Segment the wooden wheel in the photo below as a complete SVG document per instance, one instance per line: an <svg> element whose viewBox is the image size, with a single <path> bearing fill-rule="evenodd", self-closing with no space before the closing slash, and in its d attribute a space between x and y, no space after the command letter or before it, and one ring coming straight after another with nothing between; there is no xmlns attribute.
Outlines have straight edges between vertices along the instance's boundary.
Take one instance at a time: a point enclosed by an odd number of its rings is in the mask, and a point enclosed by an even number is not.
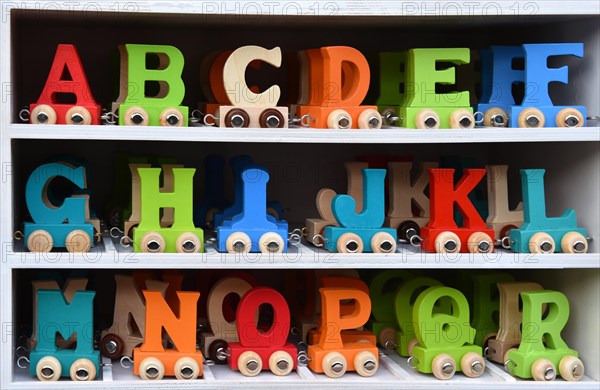
<svg viewBox="0 0 600 390"><path fill-rule="evenodd" d="M69 125L90 125L92 122L92 118L90 112L86 108L79 106L73 106L66 112L65 117L65 123Z"/></svg>
<svg viewBox="0 0 600 390"><path fill-rule="evenodd" d="M229 253L249 253L251 248L251 241L248 235L242 232L234 232L227 238L226 243L226 248Z"/></svg>
<svg viewBox="0 0 600 390"><path fill-rule="evenodd" d="M327 123L328 128L333 129L348 129L352 128L352 119L350 115L347 111L340 109L336 109L331 112L328 116Z"/></svg>
<svg viewBox="0 0 600 390"><path fill-rule="evenodd" d="M101 339L100 348L102 355L107 357L111 359L115 359L121 356L124 347L124 343L122 339L118 335L114 334L107 334Z"/></svg>
<svg viewBox="0 0 600 390"><path fill-rule="evenodd" d="M386 232L378 232L372 237L371 242L371 248L373 253L394 253L396 250L396 241L392 235Z"/></svg>
<svg viewBox="0 0 600 390"><path fill-rule="evenodd" d="M70 370L70 376L73 381L91 381L95 379L96 375L96 368L93 362L88 359L82 358L77 360L71 365Z"/></svg>
<svg viewBox="0 0 600 390"><path fill-rule="evenodd" d="M508 237L512 229L517 229L517 226L510 224L505 226L500 230L499 238L501 239L505 237Z"/></svg>
<svg viewBox="0 0 600 390"><path fill-rule="evenodd" d="M161 234L156 232L147 232L142 238L140 244L140 248L142 252L149 253L163 253L165 250L165 241Z"/></svg>
<svg viewBox="0 0 600 390"><path fill-rule="evenodd" d="M267 232L262 235L259 240L259 246L261 253L282 253L284 248L284 242L282 237L278 234L274 232Z"/></svg>
<svg viewBox="0 0 600 390"><path fill-rule="evenodd" d="M519 114L518 119L518 126L522 128L540 128L544 127L545 123L545 116L540 110L536 108L531 107L525 109Z"/></svg>
<svg viewBox="0 0 600 390"><path fill-rule="evenodd" d="M459 109L452 112L449 119L450 128L459 129L474 128L475 124L475 120L472 113L465 109Z"/></svg>
<svg viewBox="0 0 600 390"><path fill-rule="evenodd" d="M414 338L410 340L407 346L408 355L411 356L412 356L412 354L414 347L418 345L418 340L415 338Z"/></svg>
<svg viewBox="0 0 600 390"><path fill-rule="evenodd" d="M185 232L178 237L176 241L176 249L178 253L196 253L200 252L202 245L199 238L195 233L189 232Z"/></svg>
<svg viewBox="0 0 600 390"><path fill-rule="evenodd" d="M387 125L394 126L396 121L392 120L392 118L397 118L398 116L396 112L393 108L389 107L391 108L386 108L382 110L380 114L381 114L382 119L386 122Z"/></svg>
<svg viewBox="0 0 600 390"><path fill-rule="evenodd" d="M133 106L126 110L124 117L124 121L125 125L134 126L148 126L149 122L149 117L147 112L142 108L137 106Z"/></svg>
<svg viewBox="0 0 600 390"><path fill-rule="evenodd" d="M182 127L185 123L185 119L183 113L177 108L168 108L164 110L160 113L159 121L161 126L176 127Z"/></svg>
<svg viewBox="0 0 600 390"><path fill-rule="evenodd" d="M56 111L49 105L42 104L35 107L32 111L30 117L31 123L36 124L56 124L57 118Z"/></svg>
<svg viewBox="0 0 600 390"><path fill-rule="evenodd" d="M141 379L146 380L158 380L162 379L165 373L164 364L158 359L153 357L149 357L142 360L139 367L139 375Z"/></svg>
<svg viewBox="0 0 600 390"><path fill-rule="evenodd" d="M437 253L456 253L460 252L461 247L461 243L459 237L454 232L446 231L439 234L435 239L435 248Z"/></svg>
<svg viewBox="0 0 600 390"><path fill-rule="evenodd" d="M277 220L280 220L280 217L278 211L271 207L268 207L266 211L266 212L272 216Z"/></svg>
<svg viewBox="0 0 600 390"><path fill-rule="evenodd" d="M489 235L483 232L475 232L468 237L467 243L468 249L470 253L489 253L493 251L494 247L493 241Z"/></svg>
<svg viewBox="0 0 600 390"><path fill-rule="evenodd" d="M569 232L563 236L561 240L561 244L562 252L567 253L586 253L588 249L588 243L586 238L581 234L577 232Z"/></svg>
<svg viewBox="0 0 600 390"><path fill-rule="evenodd" d="M347 362L345 358L341 353L337 352L329 352L324 356L322 363L322 367L324 372L328 377L333 378L338 378L344 375L347 369Z"/></svg>
<svg viewBox="0 0 600 390"><path fill-rule="evenodd" d="M401 223L397 229L398 237L403 240L409 241L411 236L415 235L420 235L420 226L415 222L410 220Z"/></svg>
<svg viewBox="0 0 600 390"><path fill-rule="evenodd" d="M242 128L246 128L249 126L250 120L248 113L244 110L238 108L234 108L227 112L224 122L226 127Z"/></svg>
<svg viewBox="0 0 600 390"><path fill-rule="evenodd" d="M261 128L283 128L285 124L285 120L283 116L280 111L274 108L270 108L265 110L260 114L259 119L259 124Z"/></svg>
<svg viewBox="0 0 600 390"><path fill-rule="evenodd" d="M484 349L489 346L489 341L497 337L497 333L495 332L490 332L483 337L483 342L482 344Z"/></svg>
<svg viewBox="0 0 600 390"><path fill-rule="evenodd" d="M378 341L380 345L384 348L388 350L392 350L395 349L395 343L396 331L394 328L390 327L385 327L379 332L378 337Z"/></svg>
<svg viewBox="0 0 600 390"><path fill-rule="evenodd" d="M176 378L180 380L190 380L198 378L200 371L200 367L197 361L190 357L183 357L178 359L174 366L174 373Z"/></svg>
<svg viewBox="0 0 600 390"><path fill-rule="evenodd" d="M531 237L529 241L529 247L530 253L543 254L553 253L555 250L555 243L553 239L549 234L542 232L538 232Z"/></svg>
<svg viewBox="0 0 600 390"><path fill-rule="evenodd" d="M485 369L485 362L482 356L474 352L470 352L461 357L461 369L464 374L468 377L474 378L482 375Z"/></svg>
<svg viewBox="0 0 600 390"><path fill-rule="evenodd" d="M355 370L360 376L367 377L373 376L376 372L379 366L377 357L372 352L368 351L361 351L355 356L354 361L354 366Z"/></svg>
<svg viewBox="0 0 600 390"><path fill-rule="evenodd" d="M366 109L360 113L358 120L358 129L380 129L382 125L382 117L380 113L373 109Z"/></svg>
<svg viewBox="0 0 600 390"><path fill-rule="evenodd" d="M559 366L559 371L560 375L564 380L569 381L578 381L582 379L584 375L585 369L582 361L578 358L572 355L564 356L560 361Z"/></svg>
<svg viewBox="0 0 600 390"><path fill-rule="evenodd" d="M34 230L29 236L27 240L27 247L30 252L50 252L53 246L53 239L51 235L47 231L43 230Z"/></svg>
<svg viewBox="0 0 600 390"><path fill-rule="evenodd" d="M419 129L438 129L440 126L440 119L438 113L431 109L423 109L416 114L415 121L416 127Z"/></svg>
<svg viewBox="0 0 600 390"><path fill-rule="evenodd" d="M40 381L57 381L60 377L62 372L62 368L60 363L56 357L50 356L46 356L39 360L36 366L36 372L37 376Z"/></svg>
<svg viewBox="0 0 600 390"><path fill-rule="evenodd" d="M353 233L343 233L339 238L336 244L337 249L339 253L362 253L364 248L362 240L359 236Z"/></svg>
<svg viewBox="0 0 600 390"><path fill-rule="evenodd" d="M225 340L220 339L213 341L210 345L208 349L208 356L217 364L227 364L227 357L225 354L228 348L228 344Z"/></svg>
<svg viewBox="0 0 600 390"><path fill-rule="evenodd" d="M77 229L70 232L67 236L65 240L65 246L68 252L89 252L91 248L92 241L90 236L85 231Z"/></svg>
<svg viewBox="0 0 600 390"><path fill-rule="evenodd" d="M582 127L584 124L584 118L581 112L574 108L565 108L558 112L555 118L557 127L570 127L568 128Z"/></svg>
<svg viewBox="0 0 600 390"><path fill-rule="evenodd" d="M446 354L439 354L433 359L432 364L432 371L434 376L438 379L442 380L446 380L451 379L454 375L456 371L456 363L450 355Z"/></svg>
<svg viewBox="0 0 600 390"><path fill-rule="evenodd" d="M532 376L535 381L553 381L556 377L556 368L552 362L546 359L538 359L532 364L531 371Z"/></svg>
<svg viewBox="0 0 600 390"><path fill-rule="evenodd" d="M492 107L485 112L483 118L483 122L484 126L491 127L508 127L508 116L505 110L498 107Z"/></svg>
<svg viewBox="0 0 600 390"><path fill-rule="evenodd" d="M256 353L252 351L246 351L241 354L238 359L238 367L241 373L246 376L251 377L258 375L262 369L262 360L260 356Z"/></svg>
<svg viewBox="0 0 600 390"><path fill-rule="evenodd" d="M294 366L294 362L291 355L284 351L275 351L269 358L269 367L271 371L276 375L281 376L285 376L289 374L292 370Z"/></svg>

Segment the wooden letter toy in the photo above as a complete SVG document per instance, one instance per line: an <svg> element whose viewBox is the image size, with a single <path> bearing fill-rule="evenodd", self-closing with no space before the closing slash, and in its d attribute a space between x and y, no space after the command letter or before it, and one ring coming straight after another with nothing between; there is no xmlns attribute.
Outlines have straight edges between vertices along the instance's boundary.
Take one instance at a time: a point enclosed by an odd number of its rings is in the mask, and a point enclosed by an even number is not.
<svg viewBox="0 0 600 390"><path fill-rule="evenodd" d="M475 124L468 91L461 91L442 93L436 93L436 84L445 84L450 85L455 84L455 67L437 70L437 62L448 62L459 65L470 63L470 52L468 48L427 48L425 49L410 49L408 53L404 102L399 109L399 118L398 123L403 127L425 129L450 128L473 128Z"/></svg>
<svg viewBox="0 0 600 390"><path fill-rule="evenodd" d="M385 225L391 228L397 229L398 237L403 240L410 241L411 237L420 235L420 229L428 223L430 214L430 203L429 199L425 193L425 189L429 184L428 168L437 168L438 164L434 162L424 162L419 165L419 172L414 184L411 180L411 171L413 164L410 162L390 162L388 165L390 173L390 184L389 189L390 203L390 207ZM413 205L418 208L418 215L414 215L413 209Z"/></svg>
<svg viewBox="0 0 600 390"><path fill-rule="evenodd" d="M203 196L201 200L194 208L194 221L197 226L213 226L214 215L224 209L228 205L225 195L225 181L224 175L225 161L224 157L215 155L210 155L204 158L204 173L205 181L203 187Z"/></svg>
<svg viewBox="0 0 600 390"><path fill-rule="evenodd" d="M195 227L193 221L193 177L196 169L190 168L173 168L172 184L168 182L165 176L165 186L173 191L163 192L159 183L161 168L137 168L140 180L140 221L138 226L133 228L133 237L134 251L139 252L160 253L164 252L171 253L194 253L203 252L204 241L202 229ZM173 208L172 214L164 213L162 220L160 214L163 208ZM172 215L172 223L164 221L168 215ZM172 225L163 228L161 224Z"/></svg>
<svg viewBox="0 0 600 390"><path fill-rule="evenodd" d="M558 291L545 290L521 292L523 303L523 321L522 340L518 350L514 349L508 351L505 366L511 374L521 378L533 378L537 381L553 381L558 373L565 381L577 381L582 379L584 375L584 365L578 357L578 352L569 348L562 338L561 333L569 320L569 302L566 296ZM548 314L544 316L544 306L548 306Z"/></svg>
<svg viewBox="0 0 600 390"><path fill-rule="evenodd" d="M95 379L100 368L100 352L93 349L93 303L95 292L91 291L76 291L68 303L60 290L49 290L39 289L37 293L37 344L30 354L30 373L37 376L41 381L56 381L61 377L69 377L74 381L90 381ZM76 347L72 349L58 349L56 342L58 333L64 340L68 340L76 334Z"/></svg>
<svg viewBox="0 0 600 390"><path fill-rule="evenodd" d="M469 304L461 292L453 288L440 286L434 286L428 288L419 295L414 305L413 316L418 344L413 347L409 363L420 372L431 373L440 380L446 380L452 378L456 371L462 371L467 377L478 377L483 374L485 367L485 362L482 356L482 347L473 344L475 330L469 326ZM452 308L450 314L438 313L435 306L439 299L448 299Z"/></svg>
<svg viewBox="0 0 600 390"><path fill-rule="evenodd" d="M362 53L354 48L343 46L333 46L305 51L309 66L309 76L304 78L310 82L308 103L294 106L295 115L301 119L302 123L314 128L349 129L379 129L382 124L382 119L375 106L360 106L368 91L370 79L370 71L368 62Z"/></svg>
<svg viewBox="0 0 600 390"><path fill-rule="evenodd" d="M472 319L471 323L476 332L474 344L479 345L486 348L490 339L497 336L498 328L499 330L500 304L501 298L499 297L497 284L500 282L511 282L515 279L511 275L501 272L494 272L492 273L485 273L477 274L472 276L473 293L471 300Z"/></svg>
<svg viewBox="0 0 600 390"><path fill-rule="evenodd" d="M247 85L245 74L248 67L252 62L261 61L280 68L282 60L281 48L277 47L270 50L257 46L244 46L231 53L227 58L223 67L222 80L225 94L229 104L218 107L215 120L219 127L229 127L244 128L248 127L261 128L281 128L288 127L288 107L277 107L281 94L279 85L273 85L261 93L256 93Z"/></svg>
<svg viewBox="0 0 600 390"><path fill-rule="evenodd" d="M488 347L485 351L485 354L488 359L499 363L504 363L507 359L507 353L509 349L518 347L521 341L522 314L520 310L520 293L526 291L543 290L542 286L536 283L530 282L502 282L497 284L499 295L499 326L497 335L488 339Z"/></svg>
<svg viewBox="0 0 600 390"><path fill-rule="evenodd" d="M144 341L143 336L145 333L145 302L141 291L137 286L132 276L118 274L114 276L116 284L116 292L112 325L101 333L100 349L103 355L112 359L124 356L132 357L133 349ZM143 282L148 290L160 292L164 297L169 284L161 281L147 279Z"/></svg>
<svg viewBox="0 0 600 390"><path fill-rule="evenodd" d="M556 252L573 253L586 253L588 248L587 235L586 229L577 227L576 214L573 209L566 209L562 216L550 218L546 216L544 181L545 169L526 169L520 171L523 196L524 212L524 222L519 229L512 229L509 234L510 240L510 246L513 251L523 253L540 253L544 254Z"/></svg>
<svg viewBox="0 0 600 390"><path fill-rule="evenodd" d="M380 169L362 169L363 183L363 210L357 214L355 201L350 195L337 195L332 199L331 208L335 218L340 226L327 226L324 231L325 243L325 248L330 251L344 253L360 253L364 252L385 253L395 253L397 237L395 229L381 227L385 221L384 183L386 170Z"/></svg>
<svg viewBox="0 0 600 390"><path fill-rule="evenodd" d="M218 250L222 252L237 253L259 252L264 253L281 253L287 251L287 239L288 225L286 221L277 221L271 216L267 214L267 183L269 179L269 175L266 169L260 166L250 165L241 172L242 193L238 195L236 186L236 201L242 198L242 206L238 213L230 220L223 221L221 225L217 227L217 238Z"/></svg>
<svg viewBox="0 0 600 390"><path fill-rule="evenodd" d="M420 293L430 287L437 286L443 286L440 282L432 278L426 277L417 277L403 282L395 292L393 305L397 326L399 330L396 334L394 339L397 353L402 356L411 356L413 347L418 343L415 330L415 322L413 316L415 302ZM435 313L451 313L451 308L450 301L446 299L442 299L435 307Z"/></svg>
<svg viewBox="0 0 600 390"><path fill-rule="evenodd" d="M227 353L228 343L239 341L235 320L230 322L225 317L223 308L226 303L226 298L232 294L238 295L240 298L253 287L246 280L236 277L228 277L220 280L212 287L209 293L207 301L207 318L211 331L202 334L201 342L205 358L209 358L218 364L225 364L227 361L226 351Z"/></svg>
<svg viewBox="0 0 600 390"><path fill-rule="evenodd" d="M466 252L477 253L488 253L494 250L494 231L488 228L468 197L471 192L483 178L486 173L485 169L465 169L463 176L454 187L454 169L429 169L429 179L431 216L428 225L421 229L422 240L421 247L427 252L450 253ZM464 218L463 227L458 227L453 216L455 203Z"/></svg>
<svg viewBox="0 0 600 390"><path fill-rule="evenodd" d="M179 310L177 314L172 311L160 291L143 291L146 302L146 327L144 335L144 342L140 347L136 347L133 352L134 368L134 375L138 375L145 380L159 380L165 376L173 376L181 380L191 380L202 376L202 352L196 349L197 303L200 294L196 292L177 292L179 299ZM162 336L163 328L176 348L170 349L164 349Z"/></svg>
<svg viewBox="0 0 600 390"><path fill-rule="evenodd" d="M388 289L393 285L399 285L413 278L413 274L405 270L387 270L381 272L374 277L369 285L369 293L372 305L372 318L369 324L369 328L377 337L377 341L381 347L392 350L397 346L396 341L396 334L400 330L393 311L389 307L393 307L396 294L394 289Z"/></svg>
<svg viewBox="0 0 600 390"><path fill-rule="evenodd" d="M481 83L482 95L479 103L476 107L477 111L483 113L483 126L504 127L509 125L508 115L511 107L517 104L513 95L513 84L523 84L525 80L525 72L521 69L514 69L513 62L517 60L524 60L524 52L522 46L491 46L490 49L482 51L482 78Z"/></svg>
<svg viewBox="0 0 600 390"><path fill-rule="evenodd" d="M181 106L185 93L185 86L181 77L184 66L184 58L182 52L173 46L161 45L126 44L118 46L121 55L120 74L120 90L118 100L112 105L113 112L119 112L119 125L142 126L168 126L173 127L188 126L188 107ZM147 68L147 58L150 54L158 58L158 65L153 68ZM147 86L148 82L158 84L158 90L153 96Z"/></svg>
<svg viewBox="0 0 600 390"><path fill-rule="evenodd" d="M323 188L317 193L316 200L316 205L320 218L312 218L306 220L306 228L307 230L306 239L314 245L319 246L323 245L324 230L326 226L338 226L331 208L332 200L337 194L334 190L327 188ZM347 177L347 194L356 200L356 212L361 212L363 208L363 180L361 170L368 167L367 163L357 162L346 162L344 165L346 169Z"/></svg>
<svg viewBox="0 0 600 390"><path fill-rule="evenodd" d="M346 371L356 371L359 375L367 377L372 376L376 373L379 365L379 352L374 341L364 340L352 337L348 340L342 331L356 329L367 323L371 308L371 304L368 293L360 289L340 287L322 287L320 291L322 303L322 314L318 329L319 333L327 336L320 337L317 344L308 346L308 367L318 373L325 373L328 377L337 378L343 376ZM342 310L344 305L343 301L353 300L354 311L344 316Z"/></svg>
<svg viewBox="0 0 600 390"><path fill-rule="evenodd" d="M501 240L508 236L511 229L519 228L523 222L523 206L520 201L515 210L510 210L509 206L507 177L508 169L508 165L486 165L487 177L487 185L489 213L486 222L489 228L493 229L496 237Z"/></svg>
<svg viewBox="0 0 600 390"><path fill-rule="evenodd" d="M292 370L297 368L297 349L295 345L287 341L290 328L290 314L288 306L282 295L274 289L266 287L255 287L247 292L242 298L239 303L236 317L239 342L230 342L228 352L228 365L234 370L239 370L244 376L256 376L263 370L269 369L273 374L280 376L288 375ZM270 305L273 311L273 321L271 327L265 330L258 330L256 316L260 306L265 304Z"/></svg>
<svg viewBox="0 0 600 390"><path fill-rule="evenodd" d="M96 125L100 124L101 108L93 98L79 55L75 46L66 44L59 44L54 59L50 72L43 90L37 102L30 105L30 122L37 124L51 124ZM61 95L72 95L76 98L74 104L61 103Z"/></svg>
<svg viewBox="0 0 600 390"><path fill-rule="evenodd" d="M43 164L35 169L31 174L27 182L25 191L27 208L34 222L24 222L24 238L28 249L32 252L49 252L53 247L60 248L65 248L70 252L88 252L94 244L94 224L90 221L89 200L89 195L76 195L65 198L60 206L55 205L48 199L48 188L55 177L62 177L68 180L81 189L87 188L85 167L73 167L67 164L59 163Z"/></svg>

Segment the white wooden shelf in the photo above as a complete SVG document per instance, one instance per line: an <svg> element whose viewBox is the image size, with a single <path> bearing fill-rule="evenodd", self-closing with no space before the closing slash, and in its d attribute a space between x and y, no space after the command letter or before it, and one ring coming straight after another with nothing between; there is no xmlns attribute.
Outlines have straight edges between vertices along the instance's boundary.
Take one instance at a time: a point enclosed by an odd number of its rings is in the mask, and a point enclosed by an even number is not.
<svg viewBox="0 0 600 390"><path fill-rule="evenodd" d="M203 366L204 378L191 381L178 381L168 377L160 381L144 381L133 375L131 368L124 368L116 361L102 367L102 377L92 382L85 383L85 388L96 389L121 388L138 389L158 389L166 386L170 389L212 388L226 388L262 389L266 386L292 389L318 389L324 387L362 389L389 389L394 388L427 389L442 385L447 389L484 389L545 388L563 389L567 384L569 389L598 389L598 382L586 376L581 381L568 383L559 378L552 382L536 382L532 380L520 380L511 376L499 365L487 362L485 371L480 378L468 378L458 372L451 380L441 382L430 375L422 374L408 367L406 359L399 356L394 352L386 351L380 353L380 367L375 375L369 378L361 377L355 373L349 372L339 379L331 379L322 374L315 374L306 367L299 367L298 371L282 378L265 371L255 377L245 377L237 371L233 371L227 366L221 365ZM38 383L37 379L30 376L28 370L16 367L14 380L7 389L27 389ZM65 379L57 382L45 382L44 388L51 389L80 388L82 384ZM108 359L104 358L103 363L109 363Z"/></svg>
<svg viewBox="0 0 600 390"><path fill-rule="evenodd" d="M393 254L348 254L332 253L303 242L298 245L290 245L287 254L268 254L253 253L244 255L238 254L218 253L213 243L207 243L205 253L197 254L158 254L134 253L131 247L123 248L118 242L105 236L103 242L95 247L88 253L70 253L63 250L49 253L32 253L25 250L21 241L16 242L13 250L5 250L5 257L12 269L77 268L86 268L109 269L115 268L146 269L161 269L165 268L184 269L303 269L307 268L320 269L391 269L395 268L416 269L561 269L571 268L600 269L600 257L598 253L578 254L560 254L538 255L522 253L515 253L501 249L492 254L475 254L463 253L454 255L427 253L408 245L399 244L397 252Z"/></svg>
<svg viewBox="0 0 600 390"><path fill-rule="evenodd" d="M588 127L572 129L558 128L526 129L516 128L478 128L465 130L453 129L422 130L391 127L375 130L344 130L296 128L280 129L247 128L241 129L200 126L172 129L156 127L106 126L86 126L11 124L7 132L11 139L86 140L115 140L201 142L242 142L265 143L317 143L402 144L437 143L485 143L508 142L596 142L600 141L600 127Z"/></svg>

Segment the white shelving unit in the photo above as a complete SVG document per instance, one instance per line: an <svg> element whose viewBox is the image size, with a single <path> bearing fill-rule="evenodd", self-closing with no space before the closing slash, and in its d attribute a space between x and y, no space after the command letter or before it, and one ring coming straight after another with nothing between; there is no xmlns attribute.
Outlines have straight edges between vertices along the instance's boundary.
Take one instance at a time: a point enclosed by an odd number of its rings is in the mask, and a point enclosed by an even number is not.
<svg viewBox="0 0 600 390"><path fill-rule="evenodd" d="M600 301L600 129L596 121L581 129L491 129L418 131L388 127L379 131L339 131L299 129L221 129L199 126L172 131L160 128L39 126L18 123L17 110L37 98L57 43L76 43L96 99L106 105L114 97L108 81L118 76L111 69L110 54L123 41L172 44L183 50L186 60L187 105L200 101L196 70L203 55L213 50L252 44L281 47L289 52L329 44L346 44L371 53L422 46L483 48L492 44L581 41L586 47L584 59L564 62L570 66L569 86L551 88L558 96L558 103L586 105L589 115L600 115L600 2L578 1L500 1L462 2L450 1L328 1L304 2L196 1L92 2L22 1L1 3L0 48L0 158L1 164L0 198L0 317L3 339L0 345L0 389L77 388L82 384L63 380L56 383L42 383L14 365L22 298L17 293L22 275L33 270L78 269L90 270L173 269L345 269L377 269L398 268L432 270L481 269L505 269L567 294L571 304L570 322L562 334L569 345L578 350L587 368L585 379L578 383L518 381L496 364L490 364L481 378L469 379L459 375L444 383L411 370L404 359L391 352L381 355L381 368L372 379L350 373L335 381L302 368L288 377L278 378L266 372L250 379L221 366L206 366L204 379L187 383L176 381L144 382L116 363L103 366L101 378L84 386L97 389L127 388L264 387L309 388L429 388L440 385L450 388L539 388L598 389L600 381ZM344 189L343 161L360 153L414 154L418 160L435 159L447 154L470 155L485 163L508 163L513 167L546 167L546 189L549 215L559 215L567 206L577 210L579 225L586 227L591 238L590 253L583 255L540 255L516 254L501 250L491 255L463 255L452 257L424 253L404 245L393 255L362 254L352 255L333 254L304 244L291 247L288 254L239 256L218 253L210 243L202 255L135 254L108 237L88 255L57 252L46 254L27 253L13 235L22 222L24 181L32 168L53 155L71 151L87 157L95 177L89 180L100 201L110 196L111 172L106 167L111 154L120 151L170 154L199 167L203 155L219 152L230 156L244 151L269 166L276 198L293 206L286 218L299 227L303 219L317 214L312 205L316 189L326 186ZM293 180L281 173L294 166L303 174Z"/></svg>

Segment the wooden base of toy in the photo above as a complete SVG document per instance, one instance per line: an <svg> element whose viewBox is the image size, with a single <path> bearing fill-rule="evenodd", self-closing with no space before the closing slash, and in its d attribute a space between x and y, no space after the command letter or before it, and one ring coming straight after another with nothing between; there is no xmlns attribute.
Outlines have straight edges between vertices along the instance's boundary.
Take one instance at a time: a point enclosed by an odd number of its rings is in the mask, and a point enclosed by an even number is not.
<svg viewBox="0 0 600 390"><path fill-rule="evenodd" d="M417 371L424 373L433 373L437 378L442 380L449 379L457 372L469 370L464 374L472 377L481 375L484 371L485 367L485 363L482 357L482 351L481 347L474 345L466 345L459 347L435 348L425 348L419 345L415 345L412 351L412 356L417 360ZM470 367L462 367L463 359L466 355L468 358L474 356L479 356L479 362L481 367L474 370ZM450 367L444 368L444 363L451 363L453 366L451 371ZM451 358L452 362L449 361Z"/></svg>
<svg viewBox="0 0 600 390"><path fill-rule="evenodd" d="M94 235L94 228L91 223L75 224L68 223L60 224L46 224L24 223L24 237L28 250L35 252L47 252L54 248L67 248L67 250L74 252L88 252L94 245L93 239Z"/></svg>
<svg viewBox="0 0 600 390"><path fill-rule="evenodd" d="M202 366L203 356L200 350L189 353L182 353L175 349L168 349L158 352L146 352L141 350L141 348L135 348L133 354L134 366L133 371L134 375L138 375L144 379L160 379L164 376L174 376L178 379L195 379L202 376ZM151 369L156 371L150 372Z"/></svg>
<svg viewBox="0 0 600 390"><path fill-rule="evenodd" d="M347 228L329 226L325 228L325 249L333 252L350 253L372 252L377 253L394 253L396 249L397 233L395 229L385 228ZM348 244L354 242L353 247L349 247ZM387 242L386 246L382 245ZM375 248L372 244L376 244Z"/></svg>
<svg viewBox="0 0 600 390"><path fill-rule="evenodd" d="M56 124L79 125L100 125L101 105L86 105L76 106L69 104L39 104L35 103L30 105L30 122L36 124Z"/></svg>
<svg viewBox="0 0 600 390"><path fill-rule="evenodd" d="M355 371L362 376L370 376L374 375L378 368L379 362L379 351L375 344L367 342L357 342L355 343L344 343L343 349L339 350L325 350L316 345L310 345L308 348L308 367L313 371L317 373L325 373L327 376L335 378L340 377L347 371Z"/></svg>
<svg viewBox="0 0 600 390"><path fill-rule="evenodd" d="M574 350L568 348L564 349L556 350L547 349L535 353L525 354L516 350L512 350L508 352L507 357L511 362L508 366L510 373L515 376L526 379L533 378L538 381L544 381L553 380L557 374L567 380L580 380L583 376L584 370L582 362L580 368L573 367L573 358L578 358L578 353ZM545 372L547 368L551 368L554 373ZM566 371L560 372L561 367ZM555 369L558 367L559 371Z"/></svg>
<svg viewBox="0 0 600 390"><path fill-rule="evenodd" d="M168 107L162 106L140 106L128 104L120 104L114 103L113 107L117 106L119 114L119 125L138 126L154 126L177 127L188 127L189 108L185 106L172 106Z"/></svg>
<svg viewBox="0 0 600 390"><path fill-rule="evenodd" d="M272 230L267 231L259 228L252 228L237 230L230 227L225 224L217 228L217 247L220 252L237 253L264 253L268 254L275 253L282 253L287 251L288 244L287 235L287 223L281 222L276 222L277 226ZM237 248L235 246L236 242L244 244L243 247ZM274 246L269 245L274 244Z"/></svg>
<svg viewBox="0 0 600 390"><path fill-rule="evenodd" d="M254 376L264 370L270 370L276 375L282 376L288 374L293 370L297 368L297 349L295 345L291 343L287 343L282 346L273 346L264 347L258 346L244 347L239 343L233 342L229 344L229 351L228 364L234 370L238 370L247 376Z"/></svg>
<svg viewBox="0 0 600 390"><path fill-rule="evenodd" d="M296 107L296 116L301 117L308 114L309 118L304 122L308 123L310 128L349 129L377 129L381 128L382 122L381 116L378 112L376 106L333 107L313 106L300 105Z"/></svg>
<svg viewBox="0 0 600 390"><path fill-rule="evenodd" d="M528 127L532 128L553 127L584 127L586 124L586 108L582 106L538 106L534 107L520 106L512 106L507 108L510 126L515 128L519 127L523 128Z"/></svg>
<svg viewBox="0 0 600 390"><path fill-rule="evenodd" d="M409 128L418 129L457 128L473 128L475 125L475 121L472 108L468 107L433 107L429 108L421 107L400 107L398 111L400 118L399 122L400 126Z"/></svg>
<svg viewBox="0 0 600 390"><path fill-rule="evenodd" d="M504 342L495 338L491 338L488 342L488 347L486 355L486 359L499 363L504 364L506 360L505 357L506 353L512 348L518 348L519 344L518 342Z"/></svg>
<svg viewBox="0 0 600 390"><path fill-rule="evenodd" d="M218 127L259 128L288 128L288 107L265 107L243 106L219 106L215 113L218 118Z"/></svg>
<svg viewBox="0 0 600 390"><path fill-rule="evenodd" d="M477 247L477 243L484 239L480 238L475 240L471 239L472 235L481 232L488 236L485 240L489 246L488 254L494 251L494 231L487 228L472 229L464 228L443 229L439 228L433 229L426 226L421 229L421 236L423 240L420 247L427 252L448 253L477 253L482 251ZM451 250L444 243L450 240L455 242L455 250ZM469 242L470 238L473 242Z"/></svg>
<svg viewBox="0 0 600 390"><path fill-rule="evenodd" d="M136 252L163 253L199 253L204 251L204 239L203 230L198 228L191 230L184 230L169 228L162 228L156 231L145 230L135 227L132 235L134 250ZM188 249L187 245L188 241L194 244L193 249Z"/></svg>
<svg viewBox="0 0 600 390"><path fill-rule="evenodd" d="M33 350L30 354L30 364L29 371L32 376L37 376L42 381L55 381L62 377L70 377L75 381L86 381L93 380L100 370L100 355L99 351L94 351L90 353L79 353L75 350L59 350L51 352ZM50 369L43 371L46 366ZM79 370L84 370L78 373Z"/></svg>
<svg viewBox="0 0 600 390"><path fill-rule="evenodd" d="M560 228L562 229L548 229L543 231L514 229L510 231L511 249L518 253L554 253L558 252L571 253L586 253L588 246L585 229L575 227L570 229ZM579 252L575 252L575 242L580 242L581 247ZM570 238L564 241L565 244L571 244L571 246L567 246L563 249L563 239L567 238L568 234ZM573 235L570 233L577 233L578 240L572 240ZM553 247L547 250L545 242Z"/></svg>

